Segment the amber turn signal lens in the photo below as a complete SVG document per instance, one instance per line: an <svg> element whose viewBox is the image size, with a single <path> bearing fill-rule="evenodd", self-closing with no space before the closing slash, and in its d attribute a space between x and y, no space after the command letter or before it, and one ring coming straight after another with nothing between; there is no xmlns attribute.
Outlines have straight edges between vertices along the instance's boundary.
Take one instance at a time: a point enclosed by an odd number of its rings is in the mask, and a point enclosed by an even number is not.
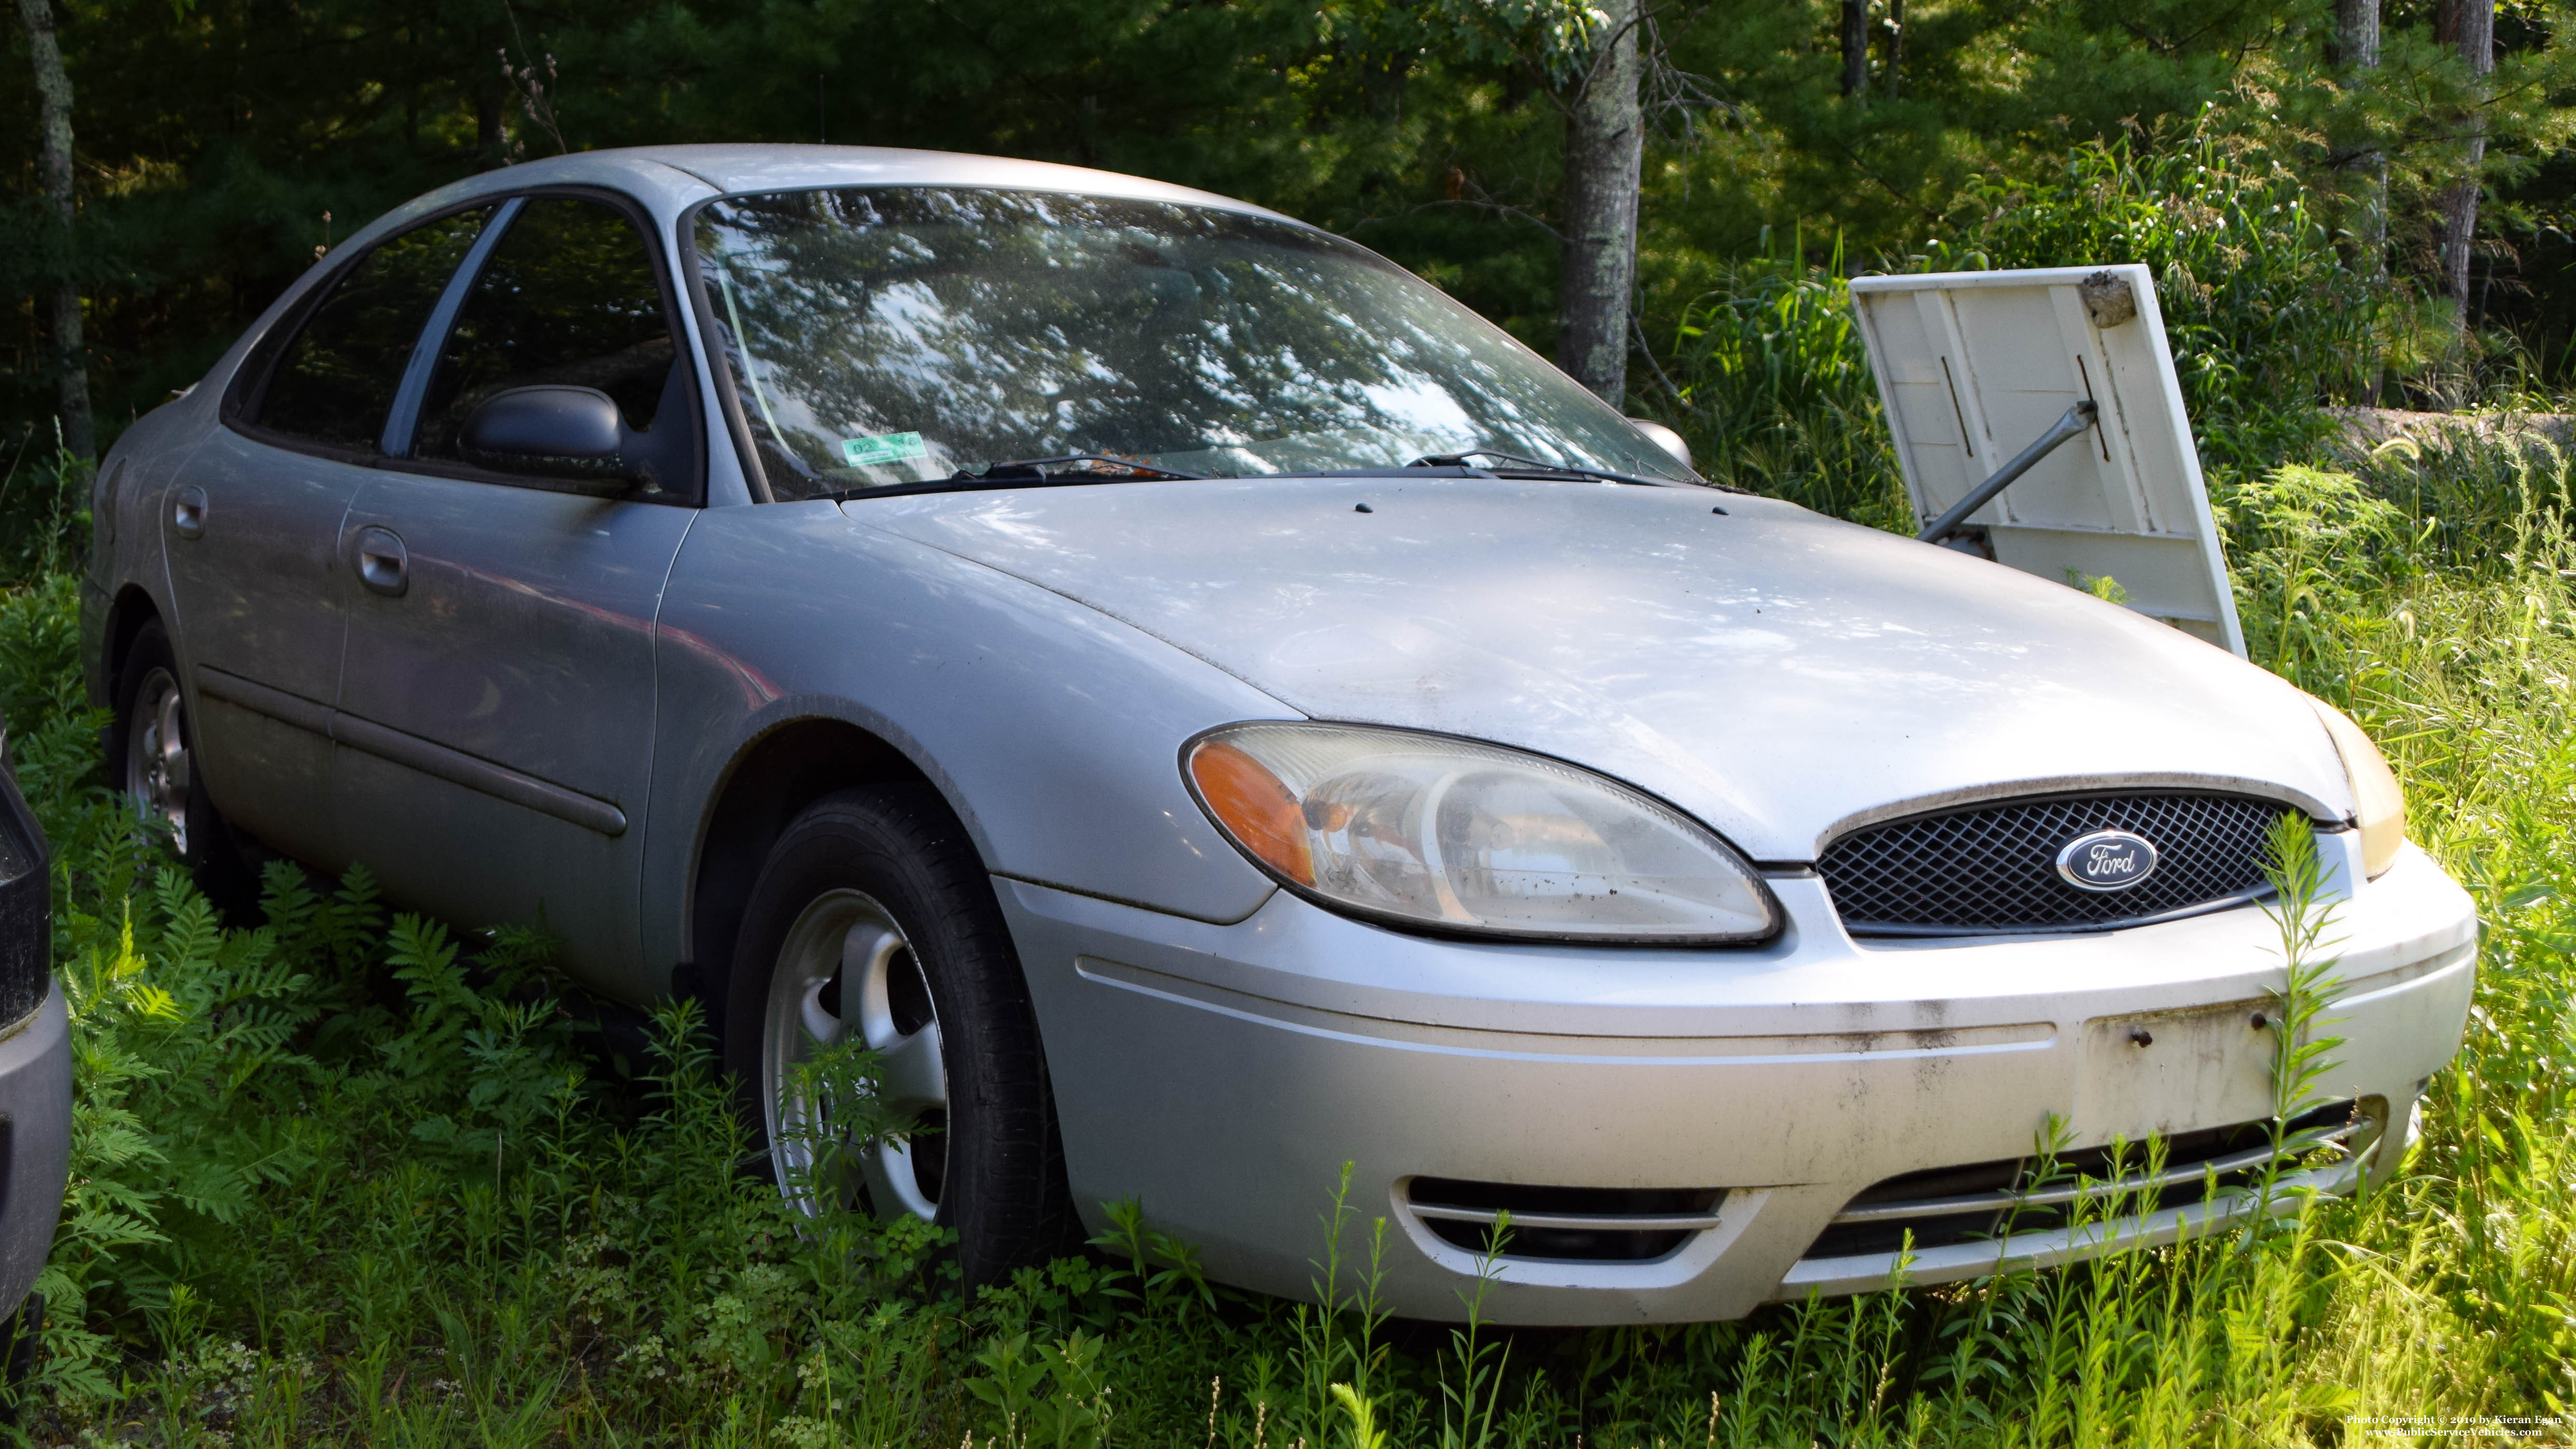
<svg viewBox="0 0 2576 1449"><path fill-rule="evenodd" d="M1311 887L1314 877L1302 807L1290 790L1267 768L1234 744L1216 740L1201 743L1190 755L1189 771L1207 808L1247 851L1292 881Z"/></svg>

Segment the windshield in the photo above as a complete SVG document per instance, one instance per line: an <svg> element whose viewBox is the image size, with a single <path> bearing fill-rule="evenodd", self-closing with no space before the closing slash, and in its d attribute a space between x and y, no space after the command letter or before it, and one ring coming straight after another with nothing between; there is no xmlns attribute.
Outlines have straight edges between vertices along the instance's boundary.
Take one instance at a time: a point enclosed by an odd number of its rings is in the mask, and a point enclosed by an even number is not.
<svg viewBox="0 0 2576 1449"><path fill-rule="evenodd" d="M1488 449L1546 462L1678 480L1689 475L1590 393L1438 290L1354 245L1303 227L1209 208L1059 194L911 188L792 192L720 199L697 213L701 277L772 492L783 500L917 483L1013 461L1099 453L1202 475L1239 475L1398 466L1426 456Z"/></svg>

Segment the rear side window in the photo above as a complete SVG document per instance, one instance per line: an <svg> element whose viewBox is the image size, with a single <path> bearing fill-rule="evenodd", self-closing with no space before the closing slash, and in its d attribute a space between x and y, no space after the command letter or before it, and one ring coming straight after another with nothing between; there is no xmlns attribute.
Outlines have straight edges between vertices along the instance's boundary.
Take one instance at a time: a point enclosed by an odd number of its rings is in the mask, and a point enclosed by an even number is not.
<svg viewBox="0 0 2576 1449"><path fill-rule="evenodd" d="M686 427L688 408L675 407L672 427L655 430L667 393L681 385L682 373L646 238L621 211L596 201L561 196L532 198L502 236L465 301L439 359L423 403L414 451L421 458L460 461L456 438L476 407L504 390L544 383L598 388L616 402L628 428L658 444L671 444Z"/></svg>
<svg viewBox="0 0 2576 1449"><path fill-rule="evenodd" d="M488 207L430 221L381 243L341 275L280 356L251 421L266 430L352 452L376 453L386 419L420 334L446 284L491 213Z"/></svg>

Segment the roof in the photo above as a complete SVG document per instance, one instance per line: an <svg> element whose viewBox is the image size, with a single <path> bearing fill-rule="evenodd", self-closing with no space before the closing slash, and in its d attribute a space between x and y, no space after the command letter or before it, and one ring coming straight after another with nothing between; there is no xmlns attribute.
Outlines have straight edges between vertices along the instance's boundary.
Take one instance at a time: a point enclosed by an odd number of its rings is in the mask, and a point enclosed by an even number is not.
<svg viewBox="0 0 2576 1449"><path fill-rule="evenodd" d="M1251 203L1151 179L1046 162L912 149L804 144L693 144L586 151L532 161L484 173L433 194L446 199L543 184L645 182L642 191L666 191L675 171L720 194L859 186L937 186L1052 191L1200 206L1294 221Z"/></svg>

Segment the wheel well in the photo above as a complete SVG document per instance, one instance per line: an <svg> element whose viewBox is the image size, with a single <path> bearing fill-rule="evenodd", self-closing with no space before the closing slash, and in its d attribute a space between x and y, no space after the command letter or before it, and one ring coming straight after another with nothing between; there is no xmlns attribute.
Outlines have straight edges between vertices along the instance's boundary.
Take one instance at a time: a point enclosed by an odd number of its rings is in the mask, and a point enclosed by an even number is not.
<svg viewBox="0 0 2576 1449"><path fill-rule="evenodd" d="M891 781L926 781L926 776L900 751L873 734L840 720L807 719L778 726L746 747L724 781L701 840L694 881L691 938L693 972L674 986L702 999L710 1025L720 1032L731 959L746 905L771 844L805 805L836 790Z"/></svg>
<svg viewBox="0 0 2576 1449"><path fill-rule="evenodd" d="M106 631L104 668L106 688L112 692L133 640L144 626L158 618L158 612L150 597L140 586L129 584L119 592L111 606Z"/></svg>

